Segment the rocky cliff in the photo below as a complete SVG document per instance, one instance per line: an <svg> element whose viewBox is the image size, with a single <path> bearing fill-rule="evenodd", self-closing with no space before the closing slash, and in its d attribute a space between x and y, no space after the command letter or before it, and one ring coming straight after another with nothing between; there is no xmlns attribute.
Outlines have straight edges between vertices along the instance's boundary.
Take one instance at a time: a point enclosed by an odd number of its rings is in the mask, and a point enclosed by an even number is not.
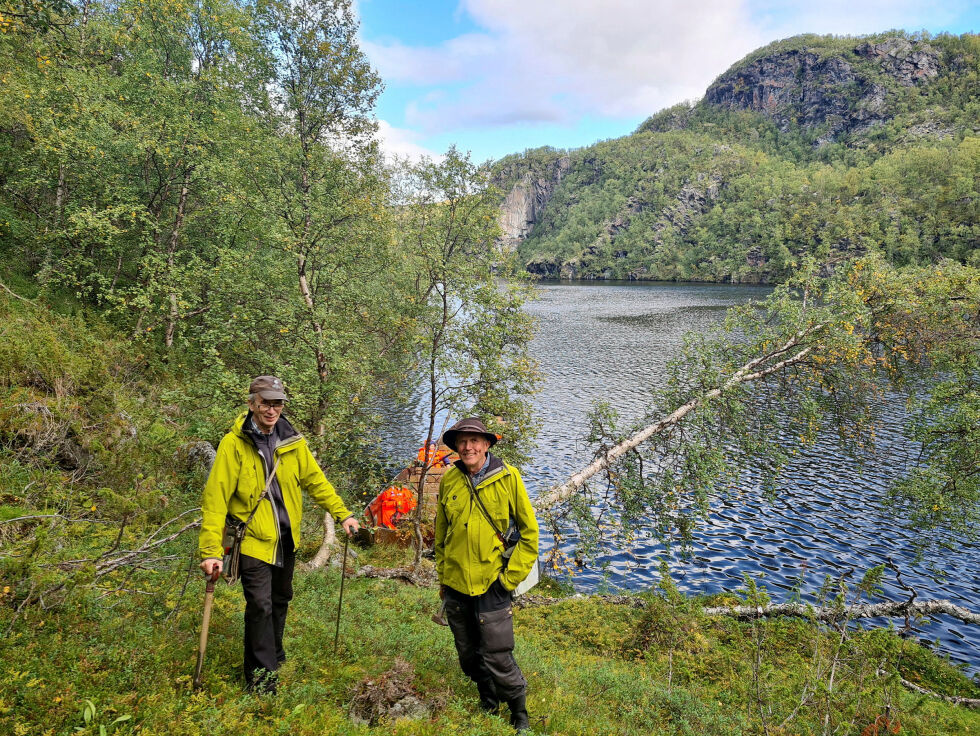
<svg viewBox="0 0 980 736"><path fill-rule="evenodd" d="M857 42L847 53L828 56L805 47L766 54L730 69L708 88L704 100L705 104L756 112L777 123L780 130L787 133L794 124L819 133L816 144L833 141L845 134L858 133L885 122L890 116L889 96L894 85L910 87L927 83L940 74L940 53L927 42L897 37L878 42Z"/></svg>
<svg viewBox="0 0 980 736"><path fill-rule="evenodd" d="M494 181L496 185L507 189L500 211L499 222L503 234L501 240L507 247L515 248L528 236L550 200L555 189L570 166L569 156L556 152L542 160L527 159L517 159L497 169Z"/></svg>
<svg viewBox="0 0 980 736"><path fill-rule="evenodd" d="M633 134L572 151L542 148L506 157L494 166L494 181L503 193L500 217L505 242L519 252L528 270L544 277L575 278L773 281L792 270L802 257L841 258L878 248L897 262L950 255L963 259L980 251L980 204L976 195L980 157L976 80L980 75L980 38L976 35L927 37L896 32L860 38L802 36L773 43L747 56L717 78L697 105L684 103L654 115Z"/></svg>

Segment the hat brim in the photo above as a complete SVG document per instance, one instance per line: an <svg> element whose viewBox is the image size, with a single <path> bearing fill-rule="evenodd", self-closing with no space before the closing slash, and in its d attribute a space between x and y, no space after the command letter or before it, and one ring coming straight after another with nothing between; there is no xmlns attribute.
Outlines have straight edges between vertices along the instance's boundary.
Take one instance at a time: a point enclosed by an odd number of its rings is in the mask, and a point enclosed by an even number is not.
<svg viewBox="0 0 980 736"><path fill-rule="evenodd" d="M273 390L265 390L257 391L256 394L261 398L268 400L282 400L284 401L288 399L287 395L283 391Z"/></svg>
<svg viewBox="0 0 980 736"><path fill-rule="evenodd" d="M442 442L455 452L457 450L456 441L459 434L466 433L482 436L489 441L490 447L492 447L497 443L498 439L494 434L487 432L482 432L470 429L451 430L445 432L442 438Z"/></svg>

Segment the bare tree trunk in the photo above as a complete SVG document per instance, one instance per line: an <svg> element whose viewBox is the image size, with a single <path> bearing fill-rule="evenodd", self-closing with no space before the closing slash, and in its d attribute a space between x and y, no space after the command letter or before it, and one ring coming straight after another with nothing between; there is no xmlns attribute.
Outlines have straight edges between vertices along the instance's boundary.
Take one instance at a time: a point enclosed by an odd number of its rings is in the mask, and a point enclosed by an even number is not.
<svg viewBox="0 0 980 736"><path fill-rule="evenodd" d="M81 21L80 25L79 46L80 50L84 53L84 49L86 40L87 27L89 16L89 8L90 4L89 0L85 0L82 4Z"/></svg>
<svg viewBox="0 0 980 736"><path fill-rule="evenodd" d="M306 570L315 570L321 568L329 562L333 549L337 539L336 534L336 526L333 518L329 512L324 513L324 533L320 548L311 560L304 566Z"/></svg>
<svg viewBox="0 0 980 736"><path fill-rule="evenodd" d="M59 175L56 189L55 208L55 227L60 226L64 201L65 187L65 169L63 164L59 162Z"/></svg>
<svg viewBox="0 0 980 736"><path fill-rule="evenodd" d="M610 466L616 460L652 437L676 425L688 414L709 400L717 397L736 385L757 380L800 362L811 352L811 347L805 347L793 356L761 370L755 371L762 363L786 353L798 346L807 337L822 328L822 323L796 333L782 346L765 355L747 362L721 386L712 389L677 408L667 417L647 427L610 450L603 456L572 476L564 483L535 498L534 506L537 511L546 511L564 502L591 477Z"/></svg>
<svg viewBox="0 0 980 736"><path fill-rule="evenodd" d="M904 679L905 678L899 678L901 684L908 689L923 695L942 700L950 704L959 705L972 709L980 709L980 699L942 695L931 691L921 686Z"/></svg>
<svg viewBox="0 0 980 736"><path fill-rule="evenodd" d="M855 618L922 616L945 614L969 624L980 625L980 614L955 604L945 599L920 601L887 601L879 603L856 604L843 607L823 607L817 608L798 603L775 604L764 607L741 606L731 607L715 607L703 609L706 615L726 615L744 619L758 618L763 616L784 615L813 618L824 622L834 622Z"/></svg>
<svg viewBox="0 0 980 736"><path fill-rule="evenodd" d="M433 459L429 455L429 446L434 438L434 429L438 407L437 380L437 358L443 335L447 327L449 319L449 305L444 287L440 293L442 300L442 314L440 326L433 335L428 374L430 386L429 424L424 446L423 461L417 488L417 506L412 517L415 552L412 565L413 569L417 569L420 563L423 550L422 519L425 480Z"/></svg>
<svg viewBox="0 0 980 736"><path fill-rule="evenodd" d="M307 138L306 129L306 110L301 107L298 112L298 127L303 157L300 173L303 217L301 241L297 250L297 274L299 290L310 315L310 322L316 337L315 354L318 375L321 387L326 384L329 376L328 364L324 349L323 325L316 315L316 302L309 280L307 250L311 246L310 239L313 225L310 198L311 185L308 161L310 154L310 142ZM326 420L327 400L322 389L317 406L317 416L314 417L316 434L322 437L326 432Z"/></svg>
<svg viewBox="0 0 980 736"><path fill-rule="evenodd" d="M772 616L788 616L801 617L831 623L863 618L932 616L942 614L950 616L968 624L980 625L980 614L945 599L888 601L840 606L815 607L800 603L772 604L765 606L724 606L703 608L703 614L711 616L729 616L741 619L749 619ZM589 597L606 603L644 609L649 604L644 598L625 595L595 595ZM523 606L544 606L561 604L569 599L529 595L521 598Z"/></svg>

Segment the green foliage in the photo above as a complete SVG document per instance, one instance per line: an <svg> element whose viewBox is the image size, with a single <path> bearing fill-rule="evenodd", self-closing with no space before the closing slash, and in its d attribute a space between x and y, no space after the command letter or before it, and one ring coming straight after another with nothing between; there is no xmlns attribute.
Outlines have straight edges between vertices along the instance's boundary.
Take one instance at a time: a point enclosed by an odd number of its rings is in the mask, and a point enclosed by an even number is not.
<svg viewBox="0 0 980 736"><path fill-rule="evenodd" d="M945 256L965 263L976 258L980 212L978 142L974 122L980 110L974 91L980 72L976 35L907 38L938 55L939 76L909 88L881 70L879 63L855 52L861 44L906 38L906 34L891 32L862 38L802 36L772 44L753 53L722 76L734 79L741 68L763 58L806 52L821 58L839 58L865 80L853 93L877 84L883 96L882 122L826 142L820 130L773 119L753 111L720 107L703 101L693 106L683 103L650 117L634 134L569 152L541 149L503 159L494 166L499 186L506 192L527 173L554 188L529 237L518 248L530 271L548 277L756 282L780 282L812 257L825 262L876 251L896 265L931 263ZM568 160L567 170L556 176L557 161ZM831 94L829 89L816 89L814 95Z"/></svg>
<svg viewBox="0 0 980 736"><path fill-rule="evenodd" d="M85 2L55 30L29 25L16 13L0 39L4 79L0 120L0 252L10 276L25 281L44 303L96 310L114 327L132 333L135 351L194 380L171 385L168 402L200 404L209 411L196 417L201 433L214 442L240 404L250 375L279 372L292 392L291 417L309 435L325 466L356 474L366 467L351 450L372 442L378 420L368 409L380 385L404 372L413 325L401 293L404 272L394 251L387 213L389 188L375 156L370 112L381 85L356 44L356 24L347 1L237 3L229 0L149 0L145 2Z"/></svg>
<svg viewBox="0 0 980 736"><path fill-rule="evenodd" d="M340 734L512 734L505 719L484 714L478 709L475 688L459 669L449 630L428 621L438 602L435 591L388 581L352 577L346 581L339 654L331 655L340 575L330 570L298 575L285 643L288 655L278 696L264 699L245 693L239 680L242 600L240 588L218 585L205 664L203 690L195 693L190 682L200 622L200 580L191 585L180 608L171 617L129 594L88 600L76 608L57 612L25 611L0 646L0 729L13 734L40 725L57 733L71 732L76 726L96 734L101 724L111 733L231 734L246 729L251 733ZM650 595L642 609L613 605L594 599L573 599L515 611L517 657L529 681L529 713L536 733L711 734L761 734L764 722L752 700L752 665L756 652L751 624L722 617L704 617L697 600L672 602ZM852 632L848 662L872 662L889 674L862 680L856 668L841 668L835 681L842 708L854 713L856 734L887 708L909 734L968 733L979 726L976 713L906 692L894 680L894 673L943 694L976 697L980 692L964 675L916 643L883 629ZM813 682L813 647L831 647L839 635L798 618L769 622L762 661L776 683L763 704L782 720L798 705L806 683ZM409 663L411 685L433 711L421 721L386 722L378 730L352 724L347 715L351 697L369 680L386 677L399 657ZM809 700L787 725L788 733L821 733L821 703ZM372 551L361 551L361 561L376 564ZM0 611L2 626L9 622L10 608Z"/></svg>

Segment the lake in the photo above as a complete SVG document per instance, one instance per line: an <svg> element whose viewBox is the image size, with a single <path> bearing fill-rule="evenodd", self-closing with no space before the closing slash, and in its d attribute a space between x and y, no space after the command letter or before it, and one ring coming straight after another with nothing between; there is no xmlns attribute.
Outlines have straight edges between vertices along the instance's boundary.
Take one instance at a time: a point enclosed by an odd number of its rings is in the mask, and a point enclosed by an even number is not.
<svg viewBox="0 0 980 736"><path fill-rule="evenodd" d="M916 560L914 538L884 503L886 490L912 459L915 448L902 436L903 404L897 398L882 407L883 426L878 434L875 455L861 463L840 453L831 440L821 437L783 473L779 494L770 502L750 479L725 501L715 499L710 516L698 529L688 559L674 552L668 556L674 581L683 592L709 593L740 588L744 572L756 577L778 603L787 599L802 576L804 594L818 590L827 574L835 577L852 568L855 583L868 568L892 558L902 571L903 580L918 591L919 599L945 598L975 610L980 591L977 569L978 546L968 546ZM588 428L586 415L593 402L603 399L619 411L624 425L641 416L664 375L664 366L678 351L685 332L706 330L721 320L727 308L770 293L767 287L692 284L541 282L538 298L528 309L540 322L530 350L539 362L544 382L533 403L542 428L530 464L521 470L532 498L591 462L593 451L583 440ZM657 585L659 560L667 553L659 542L642 540L630 550L607 550L570 578L577 591L637 591ZM980 671L980 633L957 621L941 617L917 629L917 634L975 672ZM888 598L900 600L909 597L887 570L883 587ZM554 542L542 529L542 556ZM574 536L563 541L563 551L573 554Z"/></svg>

